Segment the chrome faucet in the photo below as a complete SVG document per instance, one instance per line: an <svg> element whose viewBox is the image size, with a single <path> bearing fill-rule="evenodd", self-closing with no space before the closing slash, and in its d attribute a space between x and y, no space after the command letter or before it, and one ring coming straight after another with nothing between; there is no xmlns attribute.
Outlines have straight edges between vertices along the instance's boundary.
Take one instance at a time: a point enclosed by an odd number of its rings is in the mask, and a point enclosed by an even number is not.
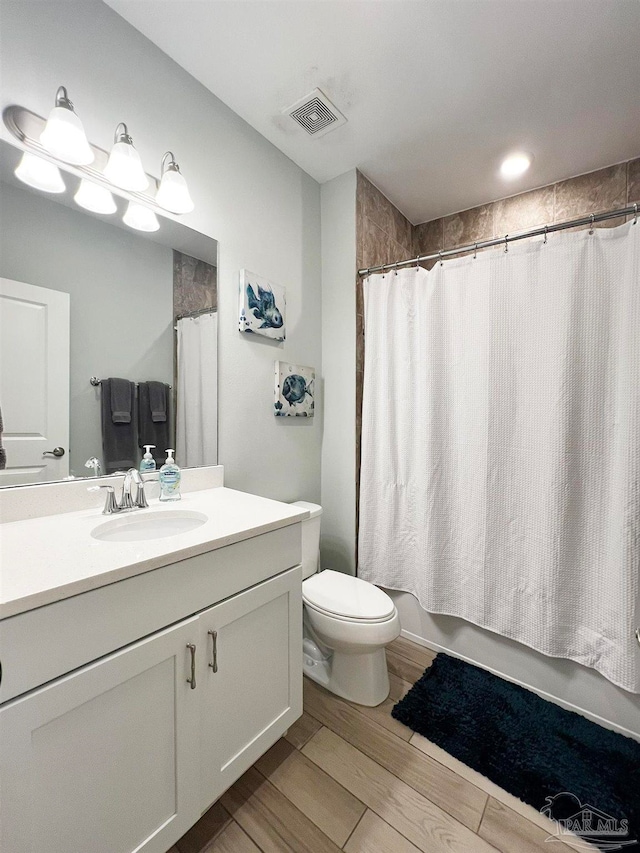
<svg viewBox="0 0 640 853"><path fill-rule="evenodd" d="M138 470L132 467L126 472L123 484L122 495L120 505L121 510L141 508L147 508L148 504L144 489L144 483ZM132 496L132 481L136 486L136 493L135 502Z"/></svg>
<svg viewBox="0 0 640 853"><path fill-rule="evenodd" d="M88 487L86 491L95 492L103 489L107 491L103 514L112 514L120 511L120 508L116 500L114 487L110 485L101 485L97 486Z"/></svg>
<svg viewBox="0 0 640 853"><path fill-rule="evenodd" d="M97 491L103 489L107 491L103 514L110 514L142 508L146 508L149 506L145 492L145 483L136 468L131 468L125 473L124 477L121 500L119 504L115 497L115 488L111 485L101 485L89 487L87 490L91 492ZM132 495L132 483L136 484L136 490L135 501Z"/></svg>

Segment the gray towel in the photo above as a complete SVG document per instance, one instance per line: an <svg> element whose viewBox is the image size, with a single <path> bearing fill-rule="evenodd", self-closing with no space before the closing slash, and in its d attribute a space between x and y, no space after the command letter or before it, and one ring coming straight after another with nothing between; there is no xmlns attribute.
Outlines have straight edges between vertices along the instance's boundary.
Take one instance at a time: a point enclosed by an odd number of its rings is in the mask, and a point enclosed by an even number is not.
<svg viewBox="0 0 640 853"><path fill-rule="evenodd" d="M117 422L114 418L112 387L114 382L127 384L129 396L128 411L132 413L135 387L134 383L121 379L102 380L101 390L102 439L105 473L112 473L119 470L125 470L136 465L136 451L134 430L135 426L134 420L130 417L128 422ZM127 412L126 393L122 393L122 399L124 403L119 412Z"/></svg>
<svg viewBox="0 0 640 853"><path fill-rule="evenodd" d="M149 391L149 399L152 421L155 423L164 423L167 419L167 408L168 386L163 383L155 381L148 381Z"/></svg>
<svg viewBox="0 0 640 853"><path fill-rule="evenodd" d="M169 406L170 392L169 386L163 383L151 382L140 382L138 388L138 443L140 448L147 444L155 445L155 449L151 451L158 467L164 463L166 456L165 449L173 446L170 430ZM163 395L165 403L165 416L163 421L156 421L153 415L152 398L152 385L160 385L163 390Z"/></svg>
<svg viewBox="0 0 640 853"><path fill-rule="evenodd" d="M112 420L114 424L120 423L129 424L132 418L133 398L133 385L129 380L118 378L110 378L110 400ZM104 383L103 385L103 395L104 393Z"/></svg>

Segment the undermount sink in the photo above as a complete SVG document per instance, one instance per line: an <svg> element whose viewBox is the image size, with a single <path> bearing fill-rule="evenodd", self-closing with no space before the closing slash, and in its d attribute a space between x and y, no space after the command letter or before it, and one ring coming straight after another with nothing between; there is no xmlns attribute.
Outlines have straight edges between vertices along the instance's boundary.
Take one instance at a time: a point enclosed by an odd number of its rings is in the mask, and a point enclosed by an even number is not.
<svg viewBox="0 0 640 853"><path fill-rule="evenodd" d="M208 517L202 513L188 510L167 510L147 512L139 514L135 512L118 517L97 526L91 532L92 537L101 541L119 542L153 540L186 533L196 529L208 521Z"/></svg>

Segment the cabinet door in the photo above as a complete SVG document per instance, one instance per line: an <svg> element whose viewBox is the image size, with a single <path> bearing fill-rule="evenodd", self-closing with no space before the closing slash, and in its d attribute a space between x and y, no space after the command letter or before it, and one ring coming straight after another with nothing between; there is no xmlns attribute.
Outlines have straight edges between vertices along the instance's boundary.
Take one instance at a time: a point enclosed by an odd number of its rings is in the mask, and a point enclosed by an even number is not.
<svg viewBox="0 0 640 853"><path fill-rule="evenodd" d="M202 810L215 800L278 739L302 713L302 625L301 570L299 566L225 601L200 615L199 645L206 645L206 655L201 656L201 736Z"/></svg>
<svg viewBox="0 0 640 853"><path fill-rule="evenodd" d="M79 670L6 705L0 712L0 795L2 803L0 850L12 853L164 853L199 817L197 733L198 721L198 691L190 688L191 651L186 644L197 644L197 618L192 618ZM46 637L41 651L46 655Z"/></svg>

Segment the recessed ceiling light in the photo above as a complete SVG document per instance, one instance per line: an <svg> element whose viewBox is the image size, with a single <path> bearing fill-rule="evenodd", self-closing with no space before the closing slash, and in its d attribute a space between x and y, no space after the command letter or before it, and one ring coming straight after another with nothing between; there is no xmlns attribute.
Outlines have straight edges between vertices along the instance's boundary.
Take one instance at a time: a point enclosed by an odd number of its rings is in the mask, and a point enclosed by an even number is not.
<svg viewBox="0 0 640 853"><path fill-rule="evenodd" d="M505 178L509 179L518 177L528 170L533 160L533 155L523 152L508 155L503 161L500 168L501 175Z"/></svg>

